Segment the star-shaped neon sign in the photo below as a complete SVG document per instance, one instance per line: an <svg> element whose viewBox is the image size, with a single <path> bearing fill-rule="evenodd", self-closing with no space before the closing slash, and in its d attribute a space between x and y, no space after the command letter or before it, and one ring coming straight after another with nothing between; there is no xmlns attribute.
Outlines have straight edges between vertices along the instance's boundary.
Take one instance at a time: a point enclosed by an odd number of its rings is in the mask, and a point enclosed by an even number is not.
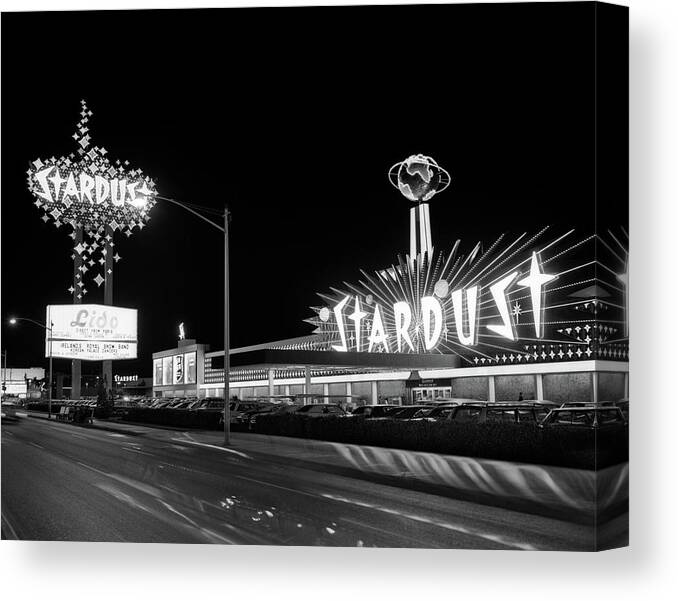
<svg viewBox="0 0 678 601"><path fill-rule="evenodd" d="M517 282L517 285L530 288L530 293L532 305L533 318L536 338L542 337L542 321L541 317L543 296L543 286L548 282L556 278L556 276L542 272L537 252L532 252L530 271L528 277L522 279Z"/></svg>

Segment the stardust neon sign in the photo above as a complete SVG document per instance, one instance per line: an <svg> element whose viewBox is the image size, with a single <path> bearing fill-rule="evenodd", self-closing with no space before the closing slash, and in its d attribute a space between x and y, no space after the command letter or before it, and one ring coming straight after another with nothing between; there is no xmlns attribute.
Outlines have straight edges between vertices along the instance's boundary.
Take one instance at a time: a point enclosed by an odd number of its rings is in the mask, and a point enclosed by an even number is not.
<svg viewBox="0 0 678 601"><path fill-rule="evenodd" d="M109 178L98 175L92 176L85 172L78 170L61 171L55 166L48 166L34 173L33 178L37 185L34 189L35 194L49 203L68 205L77 202L92 206L106 204L121 207L128 203L137 208L145 206L149 199L153 196L154 192L143 179Z"/></svg>
<svg viewBox="0 0 678 601"><path fill-rule="evenodd" d="M129 161L110 161L105 148L92 146L88 123L92 113L82 100L81 118L73 136L78 145L77 152L57 158L39 159L32 162L27 172L29 190L35 198L35 205L44 212L43 219L46 223L52 219L57 228L66 223L75 228L83 227L86 232L103 232L106 225L114 231L118 229L130 236L135 227L142 229L150 217L149 213L155 203L156 191L155 182L140 169L129 168Z"/></svg>
<svg viewBox="0 0 678 601"><path fill-rule="evenodd" d="M319 332L329 333L332 351L347 352L426 353L446 351L442 348L472 348L486 344L486 339L518 342L516 323L518 316L512 296L519 295L525 307L520 313L531 314L531 319L522 321L520 327L532 341L542 338L544 331L545 295L548 285L558 276L544 271L538 251L531 251L509 271L481 270L476 278L464 282L463 271L477 269L480 262L469 269L471 260L459 261L456 269L450 270L448 277L435 280L431 276L440 272L442 258L426 266L421 258L413 267L411 262L401 260L399 266L377 273L377 278L362 272L368 281L358 286L347 285L350 290L337 296L336 290L333 304L317 309ZM481 277L483 271L490 277ZM457 279L461 285L454 286Z"/></svg>

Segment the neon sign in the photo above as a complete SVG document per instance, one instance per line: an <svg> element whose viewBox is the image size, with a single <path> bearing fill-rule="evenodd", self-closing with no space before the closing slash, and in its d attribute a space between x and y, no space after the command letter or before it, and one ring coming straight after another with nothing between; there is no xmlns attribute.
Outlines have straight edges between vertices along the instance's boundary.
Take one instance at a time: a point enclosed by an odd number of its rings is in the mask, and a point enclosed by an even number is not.
<svg viewBox="0 0 678 601"><path fill-rule="evenodd" d="M597 233L577 240L572 230L548 239L549 227L532 235L522 234L513 239L503 235L485 249L480 242L463 255L459 240L449 252L421 253L416 256L398 256L397 264L371 273L361 270L361 279L319 295L324 304L313 308L315 315L306 321L315 326L319 348L341 352L411 353L437 353L457 355L472 365L505 364L532 361L558 361L597 358L626 359L628 355L628 340L623 331L624 303L617 280L607 281L601 278L591 257L604 259L611 273L620 273L619 256L626 257L623 251L603 258L600 249L611 245Z"/></svg>
<svg viewBox="0 0 678 601"><path fill-rule="evenodd" d="M428 352L436 350L443 337L448 341L453 337L462 346L476 346L478 342L478 323L482 285L477 285L456 289L449 294L449 302L444 302L449 293L442 294L443 287L439 286L435 294L418 297L413 303L402 300L387 304L373 301L370 314L362 309L361 295L345 296L331 308L339 336L339 343L331 345L333 350L344 352L352 351L412 353L417 352ZM554 275L543 273L536 252L532 252L530 269L526 277L516 282L519 272L514 271L489 286L492 304L486 303L485 311L498 313L499 321L482 326L499 336L512 341L516 340L515 328L511 315L507 292L514 283L519 287L530 289L534 330L539 338L541 334L543 317L542 302L545 285L554 279ZM355 307L351 315L346 315L345 308L351 306ZM330 312L324 312L320 319L329 320ZM453 322L454 330L448 329Z"/></svg>
<svg viewBox="0 0 678 601"><path fill-rule="evenodd" d="M53 220L56 227L69 223L73 228L83 227L87 232L103 232L106 225L124 232L129 236L135 228L142 229L150 218L149 212L155 204L156 190L154 181L139 169L130 169L128 161L109 161L106 148L92 146L88 123L92 113L87 107L85 101L81 101L81 119L78 123L73 137L78 145L77 155L73 153L58 158L38 159L32 162L27 172L29 190L35 198L35 205L44 212L42 219L46 222Z"/></svg>

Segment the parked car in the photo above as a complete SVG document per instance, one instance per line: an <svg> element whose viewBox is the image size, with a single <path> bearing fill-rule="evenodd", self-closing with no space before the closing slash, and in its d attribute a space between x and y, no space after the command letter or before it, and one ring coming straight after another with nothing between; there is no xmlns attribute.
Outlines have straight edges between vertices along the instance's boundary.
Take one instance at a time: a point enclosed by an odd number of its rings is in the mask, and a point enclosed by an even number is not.
<svg viewBox="0 0 678 601"><path fill-rule="evenodd" d="M616 406L616 403L612 401L604 401L596 403L589 401L569 401L561 404L560 405L561 408L587 407L591 406L598 407L612 407Z"/></svg>
<svg viewBox="0 0 678 601"><path fill-rule="evenodd" d="M278 415L295 412L300 408L300 405L292 404L272 404L267 406L245 412L241 418L241 424L249 430L253 430L257 421L257 417L265 414Z"/></svg>
<svg viewBox="0 0 678 601"><path fill-rule="evenodd" d="M420 409L412 418L409 418L409 421L443 421L449 418L456 406L452 404L448 404L446 405L441 405L431 408Z"/></svg>
<svg viewBox="0 0 678 601"><path fill-rule="evenodd" d="M415 416L422 417L435 408L435 405L420 404L412 405L402 407L398 410L393 412L387 416L388 419L405 420L414 418Z"/></svg>
<svg viewBox="0 0 678 601"><path fill-rule="evenodd" d="M349 415L352 417L373 418L379 418L388 417L395 412L400 410L402 407L398 405L366 405L355 408Z"/></svg>
<svg viewBox="0 0 678 601"><path fill-rule="evenodd" d="M169 408L178 410L181 409L187 409L195 402L191 400L179 400L181 401L170 405Z"/></svg>
<svg viewBox="0 0 678 601"><path fill-rule="evenodd" d="M543 428L589 428L594 429L618 427L625 427L628 423L621 409L615 406L602 406L589 405L587 406L565 407L555 408L540 422L539 426Z"/></svg>
<svg viewBox="0 0 678 601"><path fill-rule="evenodd" d="M540 407L531 403L485 402L478 402L474 401L455 406L443 407L444 411L434 414L433 418L442 421L450 421L458 423L538 423L540 418ZM427 414L423 414L417 417L429 417L432 411Z"/></svg>
<svg viewBox="0 0 678 601"><path fill-rule="evenodd" d="M192 407L192 410L207 411L219 411L223 413L224 407L224 399L220 397L207 397L199 401L199 404Z"/></svg>
<svg viewBox="0 0 678 601"><path fill-rule="evenodd" d="M246 412L263 408L267 404L255 401L236 401L232 400L229 404L230 422L233 425L237 425L241 423L242 417ZM223 409L220 421L223 425Z"/></svg>
<svg viewBox="0 0 678 601"><path fill-rule="evenodd" d="M299 407L295 413L307 417L318 417L337 416L342 417L347 415L345 411L341 406L334 404L326 404L310 404Z"/></svg>

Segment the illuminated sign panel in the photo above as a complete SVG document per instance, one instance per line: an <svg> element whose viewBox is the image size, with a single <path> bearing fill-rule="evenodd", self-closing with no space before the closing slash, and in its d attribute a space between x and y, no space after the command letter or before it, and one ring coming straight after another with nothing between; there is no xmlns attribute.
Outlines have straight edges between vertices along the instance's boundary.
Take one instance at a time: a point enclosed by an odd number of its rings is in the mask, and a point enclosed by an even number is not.
<svg viewBox="0 0 678 601"><path fill-rule="evenodd" d="M106 305L81 304L79 305L51 305L47 307L46 323L51 324L51 331L46 329L46 356L61 358L88 360L104 360L133 359L137 357L137 310Z"/></svg>
<svg viewBox="0 0 678 601"><path fill-rule="evenodd" d="M171 385L173 382L172 375L173 377L173 360L171 356L162 358L163 374L162 385Z"/></svg>
<svg viewBox="0 0 678 601"><path fill-rule="evenodd" d="M523 234L512 240L502 236L484 251L479 242L466 254L461 254L458 241L449 253L419 254L415 257L398 257L398 263L373 273L361 271L363 278L356 284L347 283L328 294L319 294L325 305L312 308L317 314L309 320L327 349L341 352L434 353L458 355L470 365L502 364L596 358L628 359L628 336L625 332L624 293L615 274L623 274L628 255L623 235L575 237L574 230L547 239L549 227L533 235ZM610 282L599 277L592 258L597 256L611 274Z"/></svg>
<svg viewBox="0 0 678 601"><path fill-rule="evenodd" d="M197 355L195 351L191 353L186 353L184 356L185 383L190 384L195 384L197 380Z"/></svg>
<svg viewBox="0 0 678 601"><path fill-rule="evenodd" d="M180 384L184 382L184 359L183 355L175 355L173 358L173 384Z"/></svg>
<svg viewBox="0 0 678 601"><path fill-rule="evenodd" d="M135 383L139 381L139 379L138 375L122 375L116 374L114 377L114 381L117 383L128 383L135 382Z"/></svg>
<svg viewBox="0 0 678 601"><path fill-rule="evenodd" d="M195 384L197 381L197 354L194 350L193 352L177 354L154 360L154 369L153 386L167 386L181 384Z"/></svg>
<svg viewBox="0 0 678 601"><path fill-rule="evenodd" d="M159 386L163 384L163 364L162 359L155 359L153 363L153 386Z"/></svg>

